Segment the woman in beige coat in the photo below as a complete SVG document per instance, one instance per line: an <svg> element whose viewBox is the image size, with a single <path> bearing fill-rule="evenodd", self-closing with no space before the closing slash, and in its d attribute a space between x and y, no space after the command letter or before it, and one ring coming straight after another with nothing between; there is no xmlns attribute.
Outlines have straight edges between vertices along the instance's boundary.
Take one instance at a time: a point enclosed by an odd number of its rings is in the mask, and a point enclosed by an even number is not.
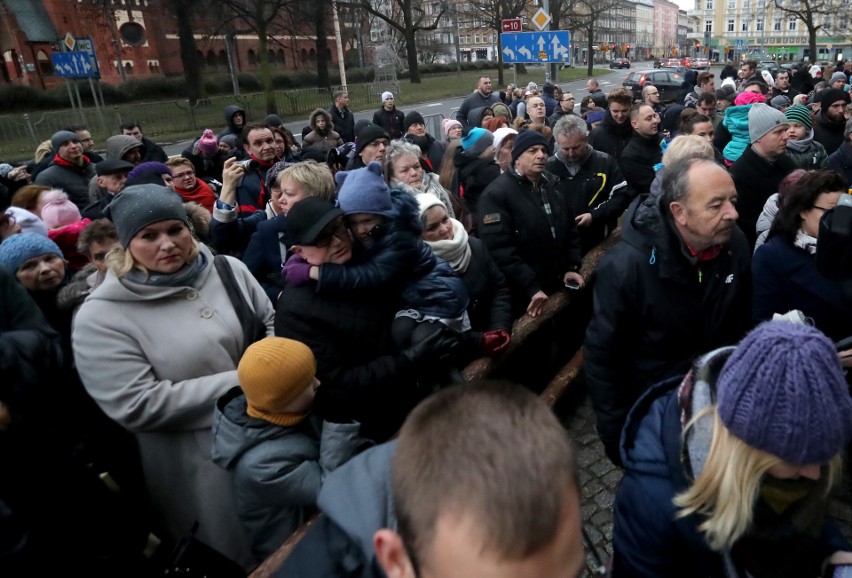
<svg viewBox="0 0 852 578"><path fill-rule="evenodd" d="M212 442L211 426L215 400L238 383L236 367L248 341L208 248L194 241L187 227L187 217L180 198L171 190L155 185L140 185L126 188L108 207L109 218L115 223L121 245L107 256L110 269L103 284L83 303L74 322L73 341L76 364L86 389L108 416L135 434L139 444L146 484L161 537L176 540L188 533L194 521L200 522L196 538L248 568L251 553L234 509L229 474L213 464L210 458ZM241 262L226 258L245 301L272 335L274 310L263 290Z"/></svg>

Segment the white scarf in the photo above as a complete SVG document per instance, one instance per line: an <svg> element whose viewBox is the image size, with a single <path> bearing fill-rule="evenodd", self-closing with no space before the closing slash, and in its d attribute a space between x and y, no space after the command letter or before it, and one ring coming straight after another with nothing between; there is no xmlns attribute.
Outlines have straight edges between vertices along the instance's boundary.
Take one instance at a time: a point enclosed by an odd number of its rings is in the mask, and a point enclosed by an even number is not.
<svg viewBox="0 0 852 578"><path fill-rule="evenodd" d="M817 239L807 234L801 229L797 233L794 243L795 246L806 251L812 255L816 255L817 245Z"/></svg>
<svg viewBox="0 0 852 578"><path fill-rule="evenodd" d="M454 235L451 240L444 240L432 242L427 242L437 256L448 262L457 273L461 274L465 272L469 265L471 257L471 250L468 241L468 235L463 225L455 219L451 218Z"/></svg>

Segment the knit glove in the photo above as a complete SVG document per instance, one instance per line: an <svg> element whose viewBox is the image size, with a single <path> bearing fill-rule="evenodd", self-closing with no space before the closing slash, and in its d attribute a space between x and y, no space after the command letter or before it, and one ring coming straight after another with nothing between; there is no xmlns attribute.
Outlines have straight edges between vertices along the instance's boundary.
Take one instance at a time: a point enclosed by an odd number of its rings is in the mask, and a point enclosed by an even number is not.
<svg viewBox="0 0 852 578"><path fill-rule="evenodd" d="M511 337L510 333L503 329L497 329L482 333L482 347L486 356L494 356L505 350L509 345L511 341Z"/></svg>
<svg viewBox="0 0 852 578"><path fill-rule="evenodd" d="M310 279L310 273L311 265L299 255L292 255L282 268L282 274L283 280L286 285L295 286L306 284Z"/></svg>

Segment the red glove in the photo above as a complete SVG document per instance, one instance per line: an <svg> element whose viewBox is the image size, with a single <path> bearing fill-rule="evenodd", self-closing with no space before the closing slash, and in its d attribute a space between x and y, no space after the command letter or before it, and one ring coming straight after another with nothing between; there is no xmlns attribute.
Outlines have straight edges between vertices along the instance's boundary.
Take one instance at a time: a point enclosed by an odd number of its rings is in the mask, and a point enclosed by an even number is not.
<svg viewBox="0 0 852 578"><path fill-rule="evenodd" d="M482 347L486 356L494 356L500 353L508 347L511 341L511 337L510 333L502 329L498 329L485 332L482 335Z"/></svg>

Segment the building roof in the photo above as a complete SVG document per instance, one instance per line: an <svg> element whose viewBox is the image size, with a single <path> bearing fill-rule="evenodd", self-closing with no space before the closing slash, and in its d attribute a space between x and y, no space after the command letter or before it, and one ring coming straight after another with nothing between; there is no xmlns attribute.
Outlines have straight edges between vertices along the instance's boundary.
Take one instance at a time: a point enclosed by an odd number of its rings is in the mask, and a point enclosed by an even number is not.
<svg viewBox="0 0 852 578"><path fill-rule="evenodd" d="M15 16L18 27L25 35L28 42L53 42L58 40L59 36L41 0L3 0L7 8Z"/></svg>

